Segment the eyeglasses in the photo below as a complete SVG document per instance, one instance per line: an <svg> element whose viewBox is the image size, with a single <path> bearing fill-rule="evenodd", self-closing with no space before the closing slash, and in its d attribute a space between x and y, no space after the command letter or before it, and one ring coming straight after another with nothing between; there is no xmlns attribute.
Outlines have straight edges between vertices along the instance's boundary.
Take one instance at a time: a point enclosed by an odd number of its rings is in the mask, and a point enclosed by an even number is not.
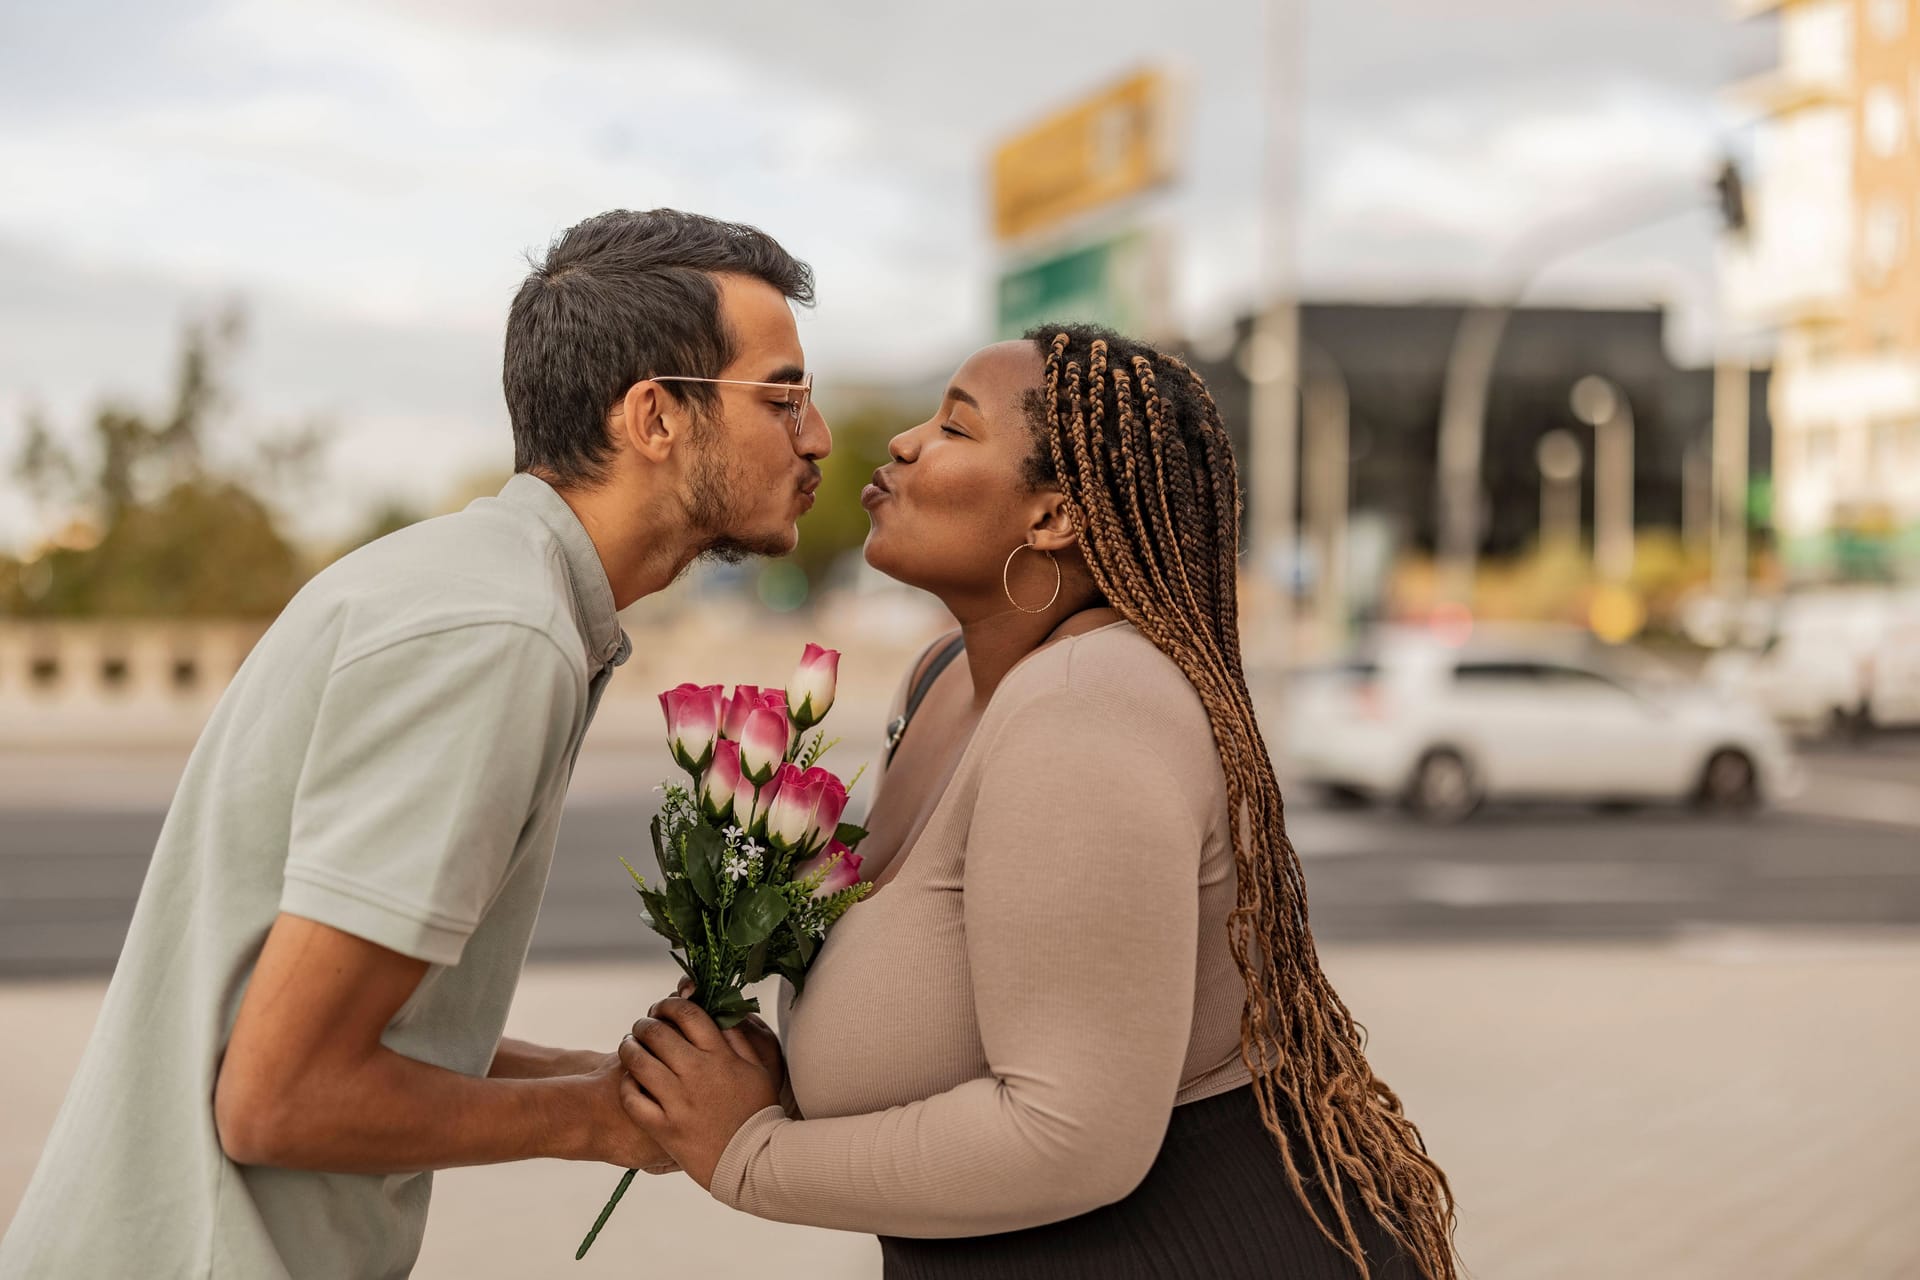
<svg viewBox="0 0 1920 1280"><path fill-rule="evenodd" d="M686 376L657 376L649 380L656 382L682 382L754 387L782 392L781 401L788 416L793 433L797 438L804 425L811 399L813 384L813 373L805 373L797 382L766 382Z"/></svg>

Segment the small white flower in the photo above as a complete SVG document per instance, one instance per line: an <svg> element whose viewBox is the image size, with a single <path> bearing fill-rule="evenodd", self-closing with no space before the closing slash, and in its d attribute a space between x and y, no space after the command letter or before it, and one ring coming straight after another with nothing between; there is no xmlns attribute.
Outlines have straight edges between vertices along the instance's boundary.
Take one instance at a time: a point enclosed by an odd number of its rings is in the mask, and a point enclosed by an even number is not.
<svg viewBox="0 0 1920 1280"><path fill-rule="evenodd" d="M727 858L723 865L723 870L729 877L737 880L749 874L749 867L746 861L735 855Z"/></svg>
<svg viewBox="0 0 1920 1280"><path fill-rule="evenodd" d="M741 828L735 825L724 828L724 835L730 840L738 839L743 833Z"/></svg>
<svg viewBox="0 0 1920 1280"><path fill-rule="evenodd" d="M749 839L742 847L742 852L749 856L757 856L762 852L762 848L756 841Z"/></svg>

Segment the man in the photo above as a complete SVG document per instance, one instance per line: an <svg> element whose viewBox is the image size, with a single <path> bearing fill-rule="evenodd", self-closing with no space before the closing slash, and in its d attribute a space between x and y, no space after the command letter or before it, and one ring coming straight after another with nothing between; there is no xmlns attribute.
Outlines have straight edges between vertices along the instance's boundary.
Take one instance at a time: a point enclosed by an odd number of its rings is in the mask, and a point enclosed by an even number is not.
<svg viewBox="0 0 1920 1280"><path fill-rule="evenodd" d="M615 612L672 581L696 558L789 552L831 442L812 399L790 303L812 301L811 271L760 231L669 210L604 213L565 232L523 284L509 311L503 372L518 473L497 496L368 545L316 576L268 631L227 690L195 749L165 823L98 1025L0 1255L0 1276L388 1277L409 1272L423 1236L432 1169L540 1157L658 1166L662 1154L623 1114L613 1054L549 1049L500 1038L545 884L571 765L608 677L630 652Z"/></svg>

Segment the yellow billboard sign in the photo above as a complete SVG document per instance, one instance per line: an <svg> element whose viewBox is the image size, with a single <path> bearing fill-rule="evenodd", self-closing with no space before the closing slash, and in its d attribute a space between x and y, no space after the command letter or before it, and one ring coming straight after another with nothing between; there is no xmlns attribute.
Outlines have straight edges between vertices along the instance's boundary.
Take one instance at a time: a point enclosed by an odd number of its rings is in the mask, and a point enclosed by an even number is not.
<svg viewBox="0 0 1920 1280"><path fill-rule="evenodd" d="M1166 75L1149 69L1130 76L1057 113L997 147L990 162L994 231L1001 240L1012 240L1058 224L1074 216L1153 187L1171 177L1170 135L1172 91Z"/></svg>

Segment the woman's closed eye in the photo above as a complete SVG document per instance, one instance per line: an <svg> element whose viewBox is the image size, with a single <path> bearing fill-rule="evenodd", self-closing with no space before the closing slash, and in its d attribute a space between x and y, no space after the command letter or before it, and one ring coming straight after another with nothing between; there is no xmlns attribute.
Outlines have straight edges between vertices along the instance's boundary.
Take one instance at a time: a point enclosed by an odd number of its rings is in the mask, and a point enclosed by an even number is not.
<svg viewBox="0 0 1920 1280"><path fill-rule="evenodd" d="M966 433L956 427L952 421L950 421L941 425L940 430L945 434L966 438Z"/></svg>

